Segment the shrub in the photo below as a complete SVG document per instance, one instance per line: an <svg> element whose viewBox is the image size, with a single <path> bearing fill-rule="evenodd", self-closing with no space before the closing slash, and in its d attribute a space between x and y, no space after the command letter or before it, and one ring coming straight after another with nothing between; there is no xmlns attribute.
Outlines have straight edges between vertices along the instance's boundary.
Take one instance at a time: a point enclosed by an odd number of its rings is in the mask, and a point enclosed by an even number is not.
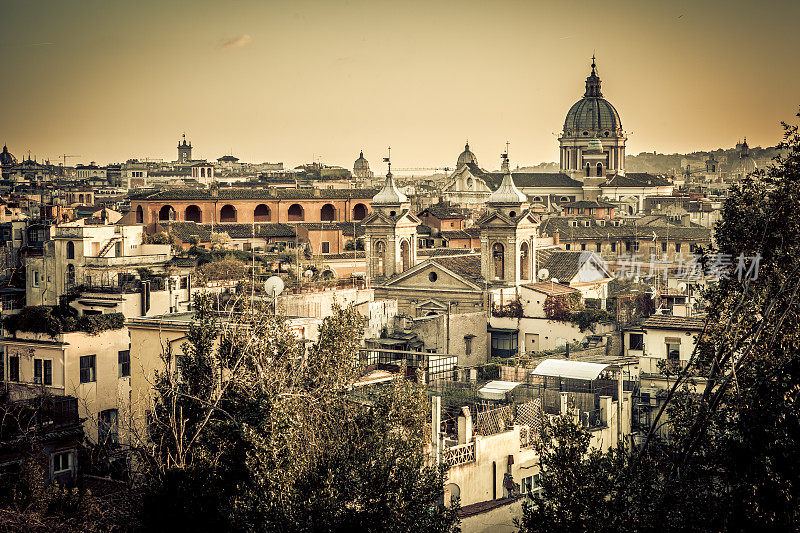
<svg viewBox="0 0 800 533"><path fill-rule="evenodd" d="M31 306L23 308L17 315L9 315L3 319L3 324L6 329L13 333L20 331L46 334L53 338L62 333L83 332L92 335L97 335L103 331L122 328L125 320L123 313L115 313L96 315L85 315L77 317L74 310L45 306Z"/></svg>

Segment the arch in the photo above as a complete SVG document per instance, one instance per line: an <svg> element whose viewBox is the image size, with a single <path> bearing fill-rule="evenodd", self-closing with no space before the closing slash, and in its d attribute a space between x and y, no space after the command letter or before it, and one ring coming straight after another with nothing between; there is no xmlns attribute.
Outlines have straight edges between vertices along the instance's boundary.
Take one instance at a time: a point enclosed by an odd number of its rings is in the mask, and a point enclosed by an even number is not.
<svg viewBox="0 0 800 533"><path fill-rule="evenodd" d="M229 204L225 204L220 210L220 222L237 222L237 215L236 208Z"/></svg>
<svg viewBox="0 0 800 533"><path fill-rule="evenodd" d="M362 203L358 203L353 206L352 215L353 220L359 221L366 217L367 211L366 206Z"/></svg>
<svg viewBox="0 0 800 533"><path fill-rule="evenodd" d="M328 203L323 205L320 211L320 217L322 221L327 221L331 222L336 220L336 210L333 205Z"/></svg>
<svg viewBox="0 0 800 533"><path fill-rule="evenodd" d="M190 205L186 207L184 217L186 221L191 221L197 223L202 223L202 212L198 205Z"/></svg>
<svg viewBox="0 0 800 533"><path fill-rule="evenodd" d="M200 177L206 177L206 171L205 167L201 167L200 172Z"/></svg>
<svg viewBox="0 0 800 533"><path fill-rule="evenodd" d="M375 271L377 276L383 276L384 274L385 245L384 241L377 241L375 244L374 273Z"/></svg>
<svg viewBox="0 0 800 533"><path fill-rule="evenodd" d="M288 210L288 221L304 221L304 212L303 207L299 204L292 204Z"/></svg>
<svg viewBox="0 0 800 533"><path fill-rule="evenodd" d="M78 196L78 200L80 204L83 204L84 202L84 196L83 194L79 194Z"/></svg>
<svg viewBox="0 0 800 533"><path fill-rule="evenodd" d="M603 164L598 162L596 166L597 172L597 176L600 177L603 175Z"/></svg>
<svg viewBox="0 0 800 533"><path fill-rule="evenodd" d="M401 256L401 260L402 264L401 267L401 272L406 271L410 266L410 246L408 240L402 240L400 246Z"/></svg>
<svg viewBox="0 0 800 533"><path fill-rule="evenodd" d="M67 270L66 275L67 273L66 282L67 286L70 287L74 286L75 282L75 268L73 264L68 264L67 266Z"/></svg>
<svg viewBox="0 0 800 533"><path fill-rule="evenodd" d="M270 210L268 206L264 204L258 204L254 210L254 222L267 222L271 220L271 214Z"/></svg>
<svg viewBox="0 0 800 533"><path fill-rule="evenodd" d="M175 220L175 211L172 206L167 204L162 206L159 211L158 217L160 221L170 221Z"/></svg>
<svg viewBox="0 0 800 533"><path fill-rule="evenodd" d="M136 209L136 213L135 215L136 219L136 223L140 223L139 224L143 223L143 219L144 217L143 213L143 209L141 205L138 205Z"/></svg>
<svg viewBox="0 0 800 533"><path fill-rule="evenodd" d="M72 241L68 241L67 243L66 252L67 259L74 259L75 257L75 246L73 242Z"/></svg>
<svg viewBox="0 0 800 533"><path fill-rule="evenodd" d="M529 270L529 265L530 261L529 256L529 247L527 242L523 242L520 247L520 278L525 280L530 279Z"/></svg>
<svg viewBox="0 0 800 533"><path fill-rule="evenodd" d="M444 488L445 498L444 505L448 507L452 507L456 502L460 500L460 488L457 484L453 483L448 483ZM446 495L449 495L449 500L447 499Z"/></svg>
<svg viewBox="0 0 800 533"><path fill-rule="evenodd" d="M494 277L497 279L504 279L504 247L502 243L496 242L492 247L493 260L494 268Z"/></svg>
<svg viewBox="0 0 800 533"><path fill-rule="evenodd" d="M591 167L590 163L587 163L586 166L586 177L591 176Z"/></svg>

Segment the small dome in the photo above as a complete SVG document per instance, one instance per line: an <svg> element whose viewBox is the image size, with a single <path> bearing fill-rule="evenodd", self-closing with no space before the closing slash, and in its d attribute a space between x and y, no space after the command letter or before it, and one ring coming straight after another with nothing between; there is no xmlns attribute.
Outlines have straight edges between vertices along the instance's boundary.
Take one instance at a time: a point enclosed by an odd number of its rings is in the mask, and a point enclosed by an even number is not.
<svg viewBox="0 0 800 533"><path fill-rule="evenodd" d="M369 163L365 158L362 150L358 159L354 163L354 171L369 171Z"/></svg>
<svg viewBox="0 0 800 533"><path fill-rule="evenodd" d="M527 197L523 192L518 189L514 183L511 173L508 172L504 175L503 180L497 190L492 193L487 201L488 204L503 205L513 204L516 205L527 202Z"/></svg>
<svg viewBox="0 0 800 533"><path fill-rule="evenodd" d="M392 174L388 172L386 178L383 188L372 198L372 205L387 205L391 206L405 203L409 200L406 195L399 191L395 184Z"/></svg>
<svg viewBox="0 0 800 533"><path fill-rule="evenodd" d="M459 168L465 165L470 164L478 165L477 159L475 155L470 151L469 144L467 143L463 152L458 156L456 168Z"/></svg>
<svg viewBox="0 0 800 533"><path fill-rule="evenodd" d="M603 148L602 144L600 140L597 136L595 136L589 141L588 145L587 150L592 151L598 152L598 153L602 152Z"/></svg>
<svg viewBox="0 0 800 533"><path fill-rule="evenodd" d="M3 147L2 153L0 153L0 164L5 165L13 165L17 164L17 160L8 150L6 144Z"/></svg>

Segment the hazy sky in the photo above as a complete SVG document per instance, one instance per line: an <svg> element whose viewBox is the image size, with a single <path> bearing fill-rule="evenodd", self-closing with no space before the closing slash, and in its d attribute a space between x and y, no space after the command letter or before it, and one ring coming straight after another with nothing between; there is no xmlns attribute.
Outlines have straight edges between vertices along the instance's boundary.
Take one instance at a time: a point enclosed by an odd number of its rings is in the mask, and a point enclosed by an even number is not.
<svg viewBox="0 0 800 533"><path fill-rule="evenodd" d="M800 103L800 64L797 33L799 1L533 1L301 1L69 1L3 0L0 12L0 50L2 54L0 137L19 158L27 152L53 160L63 153L82 155L68 163L121 161L131 157L176 159L176 142L184 130L195 147L194 157L213 159L230 152L246 161L281 161L291 166L316 159L350 168L361 147L376 172L385 172L381 159L390 144L395 167L453 166L467 137L483 168L498 168L505 141L509 139L512 166L557 160L557 133L570 106L582 96L592 52L596 51L604 95L615 105L629 134L628 153L653 150L670 153L731 146L745 134L751 145L774 145L782 134L778 121L792 119Z"/></svg>

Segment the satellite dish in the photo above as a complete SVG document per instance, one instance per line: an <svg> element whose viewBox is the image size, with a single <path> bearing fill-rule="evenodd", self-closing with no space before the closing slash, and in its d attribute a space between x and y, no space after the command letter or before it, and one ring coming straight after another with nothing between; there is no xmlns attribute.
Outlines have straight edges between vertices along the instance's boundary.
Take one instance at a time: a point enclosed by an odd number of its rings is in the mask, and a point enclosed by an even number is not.
<svg viewBox="0 0 800 533"><path fill-rule="evenodd" d="M278 276L272 276L266 280L264 284L264 288L267 295L274 297L278 296L284 289L284 283L283 279Z"/></svg>
<svg viewBox="0 0 800 533"><path fill-rule="evenodd" d="M313 271L309 270L306 270L303 274L304 277L309 278L313 276Z"/></svg>
<svg viewBox="0 0 800 533"><path fill-rule="evenodd" d="M553 283L559 283L559 280L556 278L552 278L551 281Z"/></svg>
<svg viewBox="0 0 800 533"><path fill-rule="evenodd" d="M538 275L538 279L543 281L547 279L549 277L549 273L548 269L544 268L542 268L541 270L540 268Z"/></svg>
<svg viewBox="0 0 800 533"><path fill-rule="evenodd" d="M684 282L680 282L677 287L680 292L685 292L687 288L687 284Z"/></svg>

